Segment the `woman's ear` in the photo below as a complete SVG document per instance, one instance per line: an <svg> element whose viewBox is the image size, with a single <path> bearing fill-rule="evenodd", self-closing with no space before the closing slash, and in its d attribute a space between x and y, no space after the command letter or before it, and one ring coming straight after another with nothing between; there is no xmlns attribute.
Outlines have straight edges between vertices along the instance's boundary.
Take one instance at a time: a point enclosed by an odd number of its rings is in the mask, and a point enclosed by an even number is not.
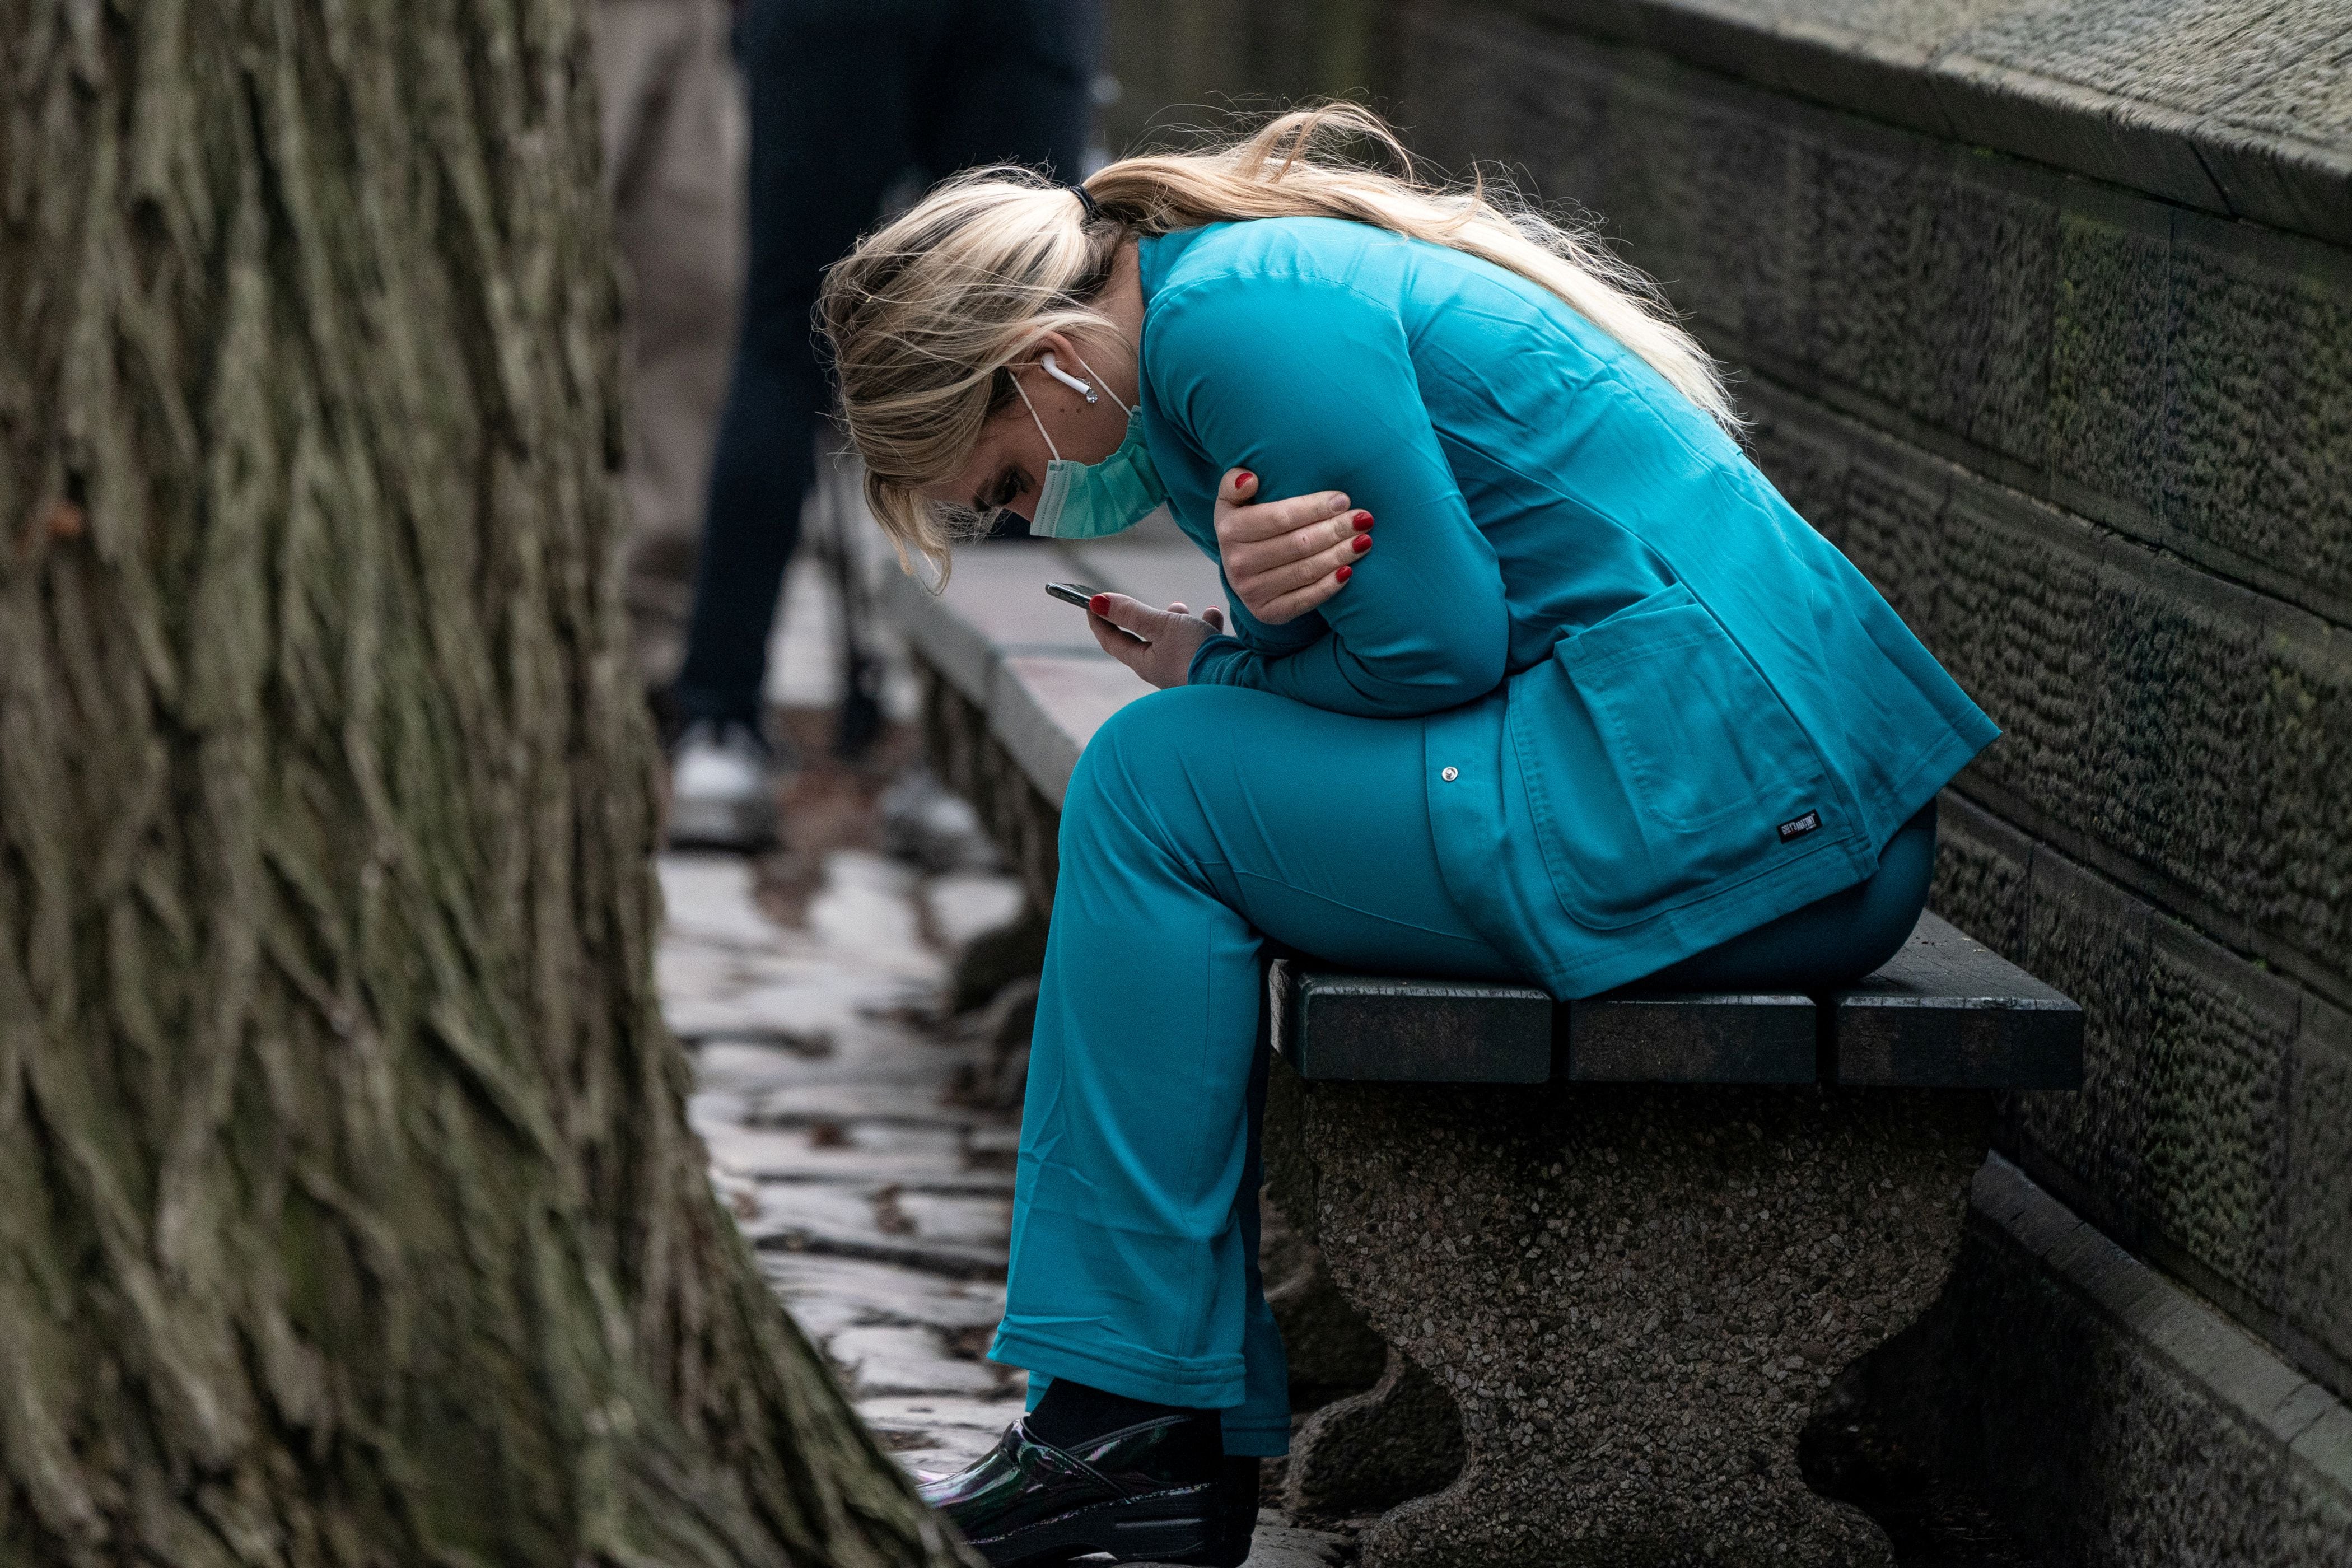
<svg viewBox="0 0 2352 1568"><path fill-rule="evenodd" d="M1009 363L1008 367L1018 374L1041 368L1045 355L1053 353L1057 363L1066 369L1073 368L1076 362L1075 344L1066 335L1059 331L1047 331L1028 344Z"/></svg>

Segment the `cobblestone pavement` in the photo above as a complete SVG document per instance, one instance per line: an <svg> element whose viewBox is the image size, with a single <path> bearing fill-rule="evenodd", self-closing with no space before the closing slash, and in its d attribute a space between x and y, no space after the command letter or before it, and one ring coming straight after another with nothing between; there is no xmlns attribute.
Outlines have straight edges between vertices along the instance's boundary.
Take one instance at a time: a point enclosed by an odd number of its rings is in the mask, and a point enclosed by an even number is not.
<svg viewBox="0 0 2352 1568"><path fill-rule="evenodd" d="M669 921L659 956L660 983L672 1027L691 1047L698 1075L689 1120L709 1146L714 1181L757 1250L762 1268L803 1327L833 1361L861 1412L910 1463L950 1468L985 1448L1021 1409L1024 1374L982 1360L988 1334L1000 1316L1013 1181L1013 1118L950 1100L962 1054L922 1026L945 971L926 927L950 939L1011 916L1019 898L1011 880L983 875L933 880L869 851L832 851L798 928L779 923L760 907L751 862L729 856L668 855L660 863Z"/></svg>
<svg viewBox="0 0 2352 1568"><path fill-rule="evenodd" d="M952 1469L985 1450L1022 1409L1025 1374L983 1359L1002 1307L1018 1115L960 1101L972 1051L934 1017L950 950L1017 912L1018 884L987 872L930 877L867 849L835 848L783 899L785 919L776 919L775 877L755 885L756 864L729 856L670 854L659 861L668 921L657 963L667 1014L696 1063L689 1118L709 1146L714 1183L754 1245L765 1273L800 1324L830 1359L859 1411L911 1468ZM1268 1510L1257 1533L1254 1568L1324 1568L1345 1559L1345 1538L1304 1529Z"/></svg>

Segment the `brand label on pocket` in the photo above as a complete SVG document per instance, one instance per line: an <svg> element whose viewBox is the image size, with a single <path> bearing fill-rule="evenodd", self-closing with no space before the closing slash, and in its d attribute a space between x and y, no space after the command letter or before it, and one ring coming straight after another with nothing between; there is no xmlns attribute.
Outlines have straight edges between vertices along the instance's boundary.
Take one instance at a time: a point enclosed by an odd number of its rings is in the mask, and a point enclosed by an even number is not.
<svg viewBox="0 0 2352 1568"><path fill-rule="evenodd" d="M1780 841L1786 844L1818 829L1822 826L1818 810L1811 810L1794 819L1779 825L1777 831Z"/></svg>

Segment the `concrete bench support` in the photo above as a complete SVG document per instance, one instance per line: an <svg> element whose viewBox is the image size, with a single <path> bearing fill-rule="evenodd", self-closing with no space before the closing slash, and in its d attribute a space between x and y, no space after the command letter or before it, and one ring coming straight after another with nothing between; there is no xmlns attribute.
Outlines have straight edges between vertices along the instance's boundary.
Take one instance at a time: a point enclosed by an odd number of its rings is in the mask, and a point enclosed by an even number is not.
<svg viewBox="0 0 2352 1568"><path fill-rule="evenodd" d="M1458 1409L1463 1463L1451 1486L1391 1510L1364 1538L1366 1568L1468 1568L1505 1562L1606 1565L1675 1563L1892 1563L1887 1539L1864 1515L1810 1492L1797 1470L1797 1433L1836 1372L1912 1321L1943 1285L1959 1242L1969 1179L1987 1152L1988 1096L1965 1090L1553 1083L1536 1088L1295 1082L1296 1119L1270 1135L1293 1137L1312 1177L1308 1225L1338 1287ZM1385 1501L1376 1491L1430 1479L1394 1454L1444 1456L1444 1415L1395 1364L1373 1393L1327 1409L1301 1436L1291 1470L1295 1501L1338 1508Z"/></svg>
<svg viewBox="0 0 2352 1568"><path fill-rule="evenodd" d="M1947 1279L1961 1238L1969 1181L1988 1150L1990 1088L2079 1084L2083 1032L2076 1005L1930 914L1895 960L1859 985L1817 996L1619 992L1557 1005L1537 990L1332 973L1294 957L1269 964L1267 1021L1281 1068L1267 1122L1276 1204L1319 1245L1331 1283L1390 1343L1390 1364L1378 1387L1319 1413L1298 1437L1287 1482L1294 1507L1346 1513L1398 1504L1365 1538L1369 1568L1436 1568L1500 1562L1891 1563L1891 1545L1874 1522L1808 1489L1798 1470L1797 1435L1835 1374L1915 1321Z"/></svg>

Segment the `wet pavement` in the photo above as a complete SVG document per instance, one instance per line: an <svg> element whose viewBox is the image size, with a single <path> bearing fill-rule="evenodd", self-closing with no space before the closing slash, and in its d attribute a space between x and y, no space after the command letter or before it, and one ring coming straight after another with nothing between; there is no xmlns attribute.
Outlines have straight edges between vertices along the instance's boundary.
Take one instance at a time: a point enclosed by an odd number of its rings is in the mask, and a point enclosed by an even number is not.
<svg viewBox="0 0 2352 1568"><path fill-rule="evenodd" d="M965 1055L930 1019L947 964L925 927L953 936L1010 917L1020 897L1011 879L963 877L940 890L912 868L862 849L832 850L799 926L782 925L761 906L753 862L723 855L666 855L659 864L669 919L657 965L667 1013L692 1053L698 1080L688 1118L709 1149L713 1180L757 1251L763 1270L807 1333L832 1361L859 1410L909 1465L951 1468L985 1449L1022 1408L1024 1374L982 1359L1001 1310L1017 1121L1005 1112L955 1104L952 1094Z"/></svg>
<svg viewBox="0 0 2352 1568"><path fill-rule="evenodd" d="M965 1102L980 1041L937 1013L955 947L1018 911L1019 886L1012 878L971 871L931 876L865 847L838 847L753 860L709 854L666 854L658 863L668 914L657 966L667 1014L696 1066L689 1119L709 1147L713 1183L753 1245L764 1274L838 1375L858 1411L909 1468L951 1470L984 1452L1024 1407L1026 1376L983 1355L1003 1307L1018 1112ZM1261 1516L1254 1568L1327 1568L1346 1559L1346 1537L1300 1528L1270 1510Z"/></svg>

